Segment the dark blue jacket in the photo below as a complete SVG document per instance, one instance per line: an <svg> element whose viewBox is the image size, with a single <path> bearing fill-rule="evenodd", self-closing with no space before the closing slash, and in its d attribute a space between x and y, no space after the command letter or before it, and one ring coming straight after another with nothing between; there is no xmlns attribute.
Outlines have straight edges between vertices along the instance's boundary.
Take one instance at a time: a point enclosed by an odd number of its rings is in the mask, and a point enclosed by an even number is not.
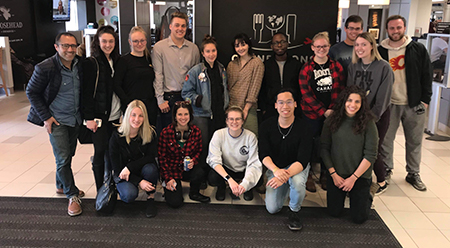
<svg viewBox="0 0 450 248"><path fill-rule="evenodd" d="M30 111L27 120L32 123L40 126L44 126L44 121L52 117L49 107L58 94L62 81L61 68L58 52L55 55L43 61L35 66L34 72L27 86L26 91L27 96L31 104ZM82 80L81 58L77 56L78 60L77 64L80 81ZM79 85L83 85L81 81Z"/></svg>

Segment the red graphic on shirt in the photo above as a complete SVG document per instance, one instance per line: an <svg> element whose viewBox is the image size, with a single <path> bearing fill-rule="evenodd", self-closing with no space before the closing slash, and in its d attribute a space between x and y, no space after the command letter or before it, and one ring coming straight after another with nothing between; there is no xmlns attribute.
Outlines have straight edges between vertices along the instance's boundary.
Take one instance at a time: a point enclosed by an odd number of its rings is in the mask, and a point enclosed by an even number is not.
<svg viewBox="0 0 450 248"><path fill-rule="evenodd" d="M394 71L399 70L403 70L405 68L405 64L404 55L400 55L400 56L393 58L389 60L390 65L393 70Z"/></svg>

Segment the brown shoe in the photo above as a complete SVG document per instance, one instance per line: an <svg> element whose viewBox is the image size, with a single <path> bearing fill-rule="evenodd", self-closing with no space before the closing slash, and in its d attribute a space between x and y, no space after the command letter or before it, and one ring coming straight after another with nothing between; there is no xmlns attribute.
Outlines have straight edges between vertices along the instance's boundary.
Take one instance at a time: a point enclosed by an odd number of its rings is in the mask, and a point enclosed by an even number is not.
<svg viewBox="0 0 450 248"><path fill-rule="evenodd" d="M69 199L68 211L68 214L71 216L76 216L81 214L82 212L81 204L81 200L76 196L75 196Z"/></svg>
<svg viewBox="0 0 450 248"><path fill-rule="evenodd" d="M81 190L79 190L79 194L78 197L81 198L85 196L85 192ZM57 187L56 192L58 194L64 194L63 190L62 188L58 189Z"/></svg>
<svg viewBox="0 0 450 248"><path fill-rule="evenodd" d="M306 190L308 190L310 192L316 192L316 188L315 183L312 177L311 173L309 173L308 178L306 184Z"/></svg>

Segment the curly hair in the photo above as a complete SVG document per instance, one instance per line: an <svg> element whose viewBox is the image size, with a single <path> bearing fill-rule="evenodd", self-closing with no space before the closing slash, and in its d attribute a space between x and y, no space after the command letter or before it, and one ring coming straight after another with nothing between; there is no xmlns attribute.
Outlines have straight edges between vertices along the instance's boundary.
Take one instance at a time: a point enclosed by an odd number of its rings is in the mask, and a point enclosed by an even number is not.
<svg viewBox="0 0 450 248"><path fill-rule="evenodd" d="M367 123L376 117L373 114L370 109L366 99L365 93L359 86L353 85L349 86L342 91L339 96L336 103L333 108L333 113L329 117L330 125L330 129L333 133L337 131L345 118L347 118L345 107L347 100L351 94L358 94L361 98L361 107L355 115L354 120L352 127L354 134L361 134L366 129Z"/></svg>
<svg viewBox="0 0 450 248"><path fill-rule="evenodd" d="M92 42L91 43L91 56L96 57L101 56L99 55L103 53L100 47L100 44L99 37L106 33L107 34L111 34L114 38L115 42L115 46L113 50L110 55L110 56L115 63L119 57L119 41L118 34L113 30L115 29L111 26L107 25L105 26L101 26L97 31L93 38Z"/></svg>

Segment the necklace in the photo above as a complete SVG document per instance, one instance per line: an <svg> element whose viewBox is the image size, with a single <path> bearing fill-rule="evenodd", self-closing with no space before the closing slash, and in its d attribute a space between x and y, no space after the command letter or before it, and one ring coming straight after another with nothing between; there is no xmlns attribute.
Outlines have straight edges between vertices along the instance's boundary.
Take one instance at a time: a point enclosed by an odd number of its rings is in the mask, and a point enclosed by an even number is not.
<svg viewBox="0 0 450 248"><path fill-rule="evenodd" d="M324 67L322 66L325 66L326 62L322 65L316 62L317 64L317 66L318 64L322 71L323 69L324 71Z"/></svg>
<svg viewBox="0 0 450 248"><path fill-rule="evenodd" d="M369 63L367 67L368 68L364 68L364 64L361 62L361 66L364 72L366 72L370 66L371 66L372 62Z"/></svg>
<svg viewBox="0 0 450 248"><path fill-rule="evenodd" d="M277 124L279 132L282 136L283 140L289 135L292 129L293 125L293 123L291 124L289 129L287 133L285 135L281 130L281 128L278 122L277 123Z"/></svg>

